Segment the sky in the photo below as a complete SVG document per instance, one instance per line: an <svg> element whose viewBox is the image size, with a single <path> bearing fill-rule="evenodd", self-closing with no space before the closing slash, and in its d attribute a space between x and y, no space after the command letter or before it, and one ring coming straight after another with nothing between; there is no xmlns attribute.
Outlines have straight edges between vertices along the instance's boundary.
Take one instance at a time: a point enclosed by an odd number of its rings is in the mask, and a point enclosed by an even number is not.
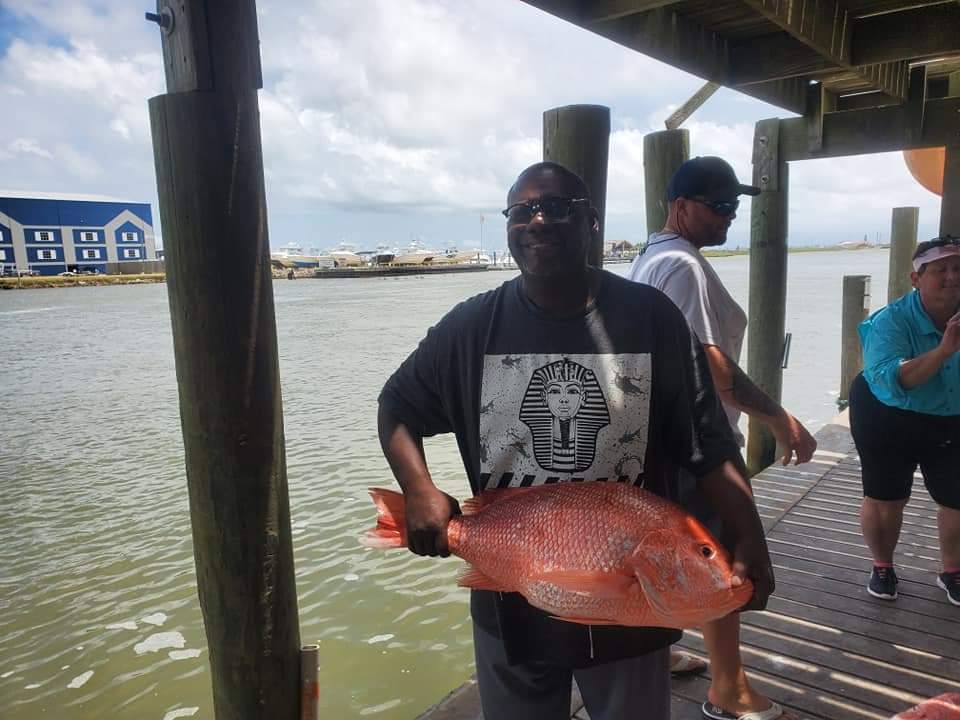
<svg viewBox="0 0 960 720"><path fill-rule="evenodd" d="M432 248L505 248L503 209L507 189L523 168L541 159L542 111L559 106L584 103L610 106L612 119L605 240L644 241L643 135L663 128L665 119L703 84L703 80L618 45L515 0L257 0L264 84L259 96L271 247L292 243L326 250L344 242L359 249L404 247L415 238ZM0 0L0 173L0 193L68 193L152 203L158 241L162 245L147 100L165 91L159 28L142 17L154 4L129 0ZM892 207L920 207L920 240L937 235L939 199L912 180L899 153L791 163L789 235L790 245L829 245L852 240L888 241ZM691 155L721 155L748 183L754 122L791 114L728 89L721 89L683 126L690 130ZM749 199L745 200L729 234L728 246L749 246Z"/></svg>

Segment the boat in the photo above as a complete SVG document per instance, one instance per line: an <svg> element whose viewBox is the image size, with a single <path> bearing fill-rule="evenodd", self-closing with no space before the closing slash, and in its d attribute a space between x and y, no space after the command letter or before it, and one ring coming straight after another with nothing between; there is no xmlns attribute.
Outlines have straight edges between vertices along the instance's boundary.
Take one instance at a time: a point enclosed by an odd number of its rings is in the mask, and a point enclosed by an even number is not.
<svg viewBox="0 0 960 720"><path fill-rule="evenodd" d="M356 253L354 247L345 243L341 243L327 254L333 259L334 267L342 268L343 267L360 267L364 265L364 261L362 257Z"/></svg>
<svg viewBox="0 0 960 720"><path fill-rule="evenodd" d="M368 261L370 265L378 266L381 265L388 265L393 262L396 254L396 251L385 245L379 245L375 250L370 253Z"/></svg>
<svg viewBox="0 0 960 720"><path fill-rule="evenodd" d="M316 248L311 248L305 253L302 246L294 242L290 242L285 246L271 253L271 263L282 268L300 268L333 267L333 259L328 255L323 255Z"/></svg>
<svg viewBox="0 0 960 720"><path fill-rule="evenodd" d="M491 262L490 256L482 251L477 249L473 249L459 250L455 248L450 248L444 253L445 261L458 264L470 264L489 265Z"/></svg>
<svg viewBox="0 0 960 720"><path fill-rule="evenodd" d="M434 258L443 256L443 253L439 251L426 249L422 241L414 240L407 247L402 250L397 250L391 264L398 265L421 265L433 263Z"/></svg>

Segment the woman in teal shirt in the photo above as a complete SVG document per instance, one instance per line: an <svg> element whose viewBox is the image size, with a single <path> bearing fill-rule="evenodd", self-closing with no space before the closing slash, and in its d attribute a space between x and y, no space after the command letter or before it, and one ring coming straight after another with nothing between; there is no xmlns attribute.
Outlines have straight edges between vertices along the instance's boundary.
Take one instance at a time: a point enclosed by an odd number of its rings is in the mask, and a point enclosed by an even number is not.
<svg viewBox="0 0 960 720"><path fill-rule="evenodd" d="M920 467L928 492L937 504L942 570L936 581L953 604L960 606L960 239L947 236L919 244L913 258L912 282L916 290L876 312L861 324L859 330L864 352L864 371L854 381L850 391L850 424L860 458L864 497L861 510L861 527L874 561L867 591L875 597L893 601L897 596L897 578L892 562L916 468Z"/></svg>

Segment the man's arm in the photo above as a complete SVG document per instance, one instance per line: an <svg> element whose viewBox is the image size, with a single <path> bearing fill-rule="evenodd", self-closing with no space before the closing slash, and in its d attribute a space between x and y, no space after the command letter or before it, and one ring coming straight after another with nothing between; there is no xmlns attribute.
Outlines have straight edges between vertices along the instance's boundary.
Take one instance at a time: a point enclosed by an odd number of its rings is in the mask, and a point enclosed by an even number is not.
<svg viewBox="0 0 960 720"><path fill-rule="evenodd" d="M940 345L935 349L902 363L899 367L898 374L898 379L902 387L906 390L910 390L930 380L953 354L960 351L960 312L948 320Z"/></svg>
<svg viewBox="0 0 960 720"><path fill-rule="evenodd" d="M733 553L733 584L738 587L746 577L754 583L754 593L750 602L742 609L759 610L764 608L775 587L774 576L761 521L755 505L750 487L746 480L731 462L727 461L700 478L697 486L706 496L726 526L730 528L735 538Z"/></svg>
<svg viewBox="0 0 960 720"><path fill-rule="evenodd" d="M753 383L743 370L716 345L703 344L714 384L723 403L736 408L767 425L784 451L782 463L787 466L795 453L797 464L810 461L817 446L817 442L800 422Z"/></svg>
<svg viewBox="0 0 960 720"><path fill-rule="evenodd" d="M423 446L423 438L398 419L381 404L378 411L378 433L382 449L394 475L403 491L406 503L406 526L408 547L414 554L445 557L450 555L447 538L447 524L452 516L461 513L456 499L441 491L434 485L427 466Z"/></svg>

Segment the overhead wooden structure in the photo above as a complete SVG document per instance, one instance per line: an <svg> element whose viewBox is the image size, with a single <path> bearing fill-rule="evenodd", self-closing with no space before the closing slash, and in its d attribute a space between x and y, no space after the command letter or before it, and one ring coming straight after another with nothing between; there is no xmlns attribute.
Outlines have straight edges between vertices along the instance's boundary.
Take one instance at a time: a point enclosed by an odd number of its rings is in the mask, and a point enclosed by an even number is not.
<svg viewBox="0 0 960 720"><path fill-rule="evenodd" d="M960 4L955 0L524 0L530 4L620 44L715 83L730 87L811 120L786 122L784 160L956 144L960 98L947 99L949 74L960 70Z"/></svg>
<svg viewBox="0 0 960 720"><path fill-rule="evenodd" d="M940 233L960 234L960 0L523 0L532 5L615 42L715 83L750 95L801 117L764 120L756 125L753 152L753 183L762 189L751 205L751 268L748 372L756 384L777 401L781 395L787 271L788 162L801 160L945 146ZM667 132L647 137L657 142L659 159L644 156L648 213L664 204L658 189L685 157L684 138L676 128L701 101L695 96L679 116L670 118ZM775 443L767 427L751 421L747 451L748 465L753 473L773 462ZM652 230L661 220L656 212L647 218ZM643 92L643 78L637 78L637 93Z"/></svg>

